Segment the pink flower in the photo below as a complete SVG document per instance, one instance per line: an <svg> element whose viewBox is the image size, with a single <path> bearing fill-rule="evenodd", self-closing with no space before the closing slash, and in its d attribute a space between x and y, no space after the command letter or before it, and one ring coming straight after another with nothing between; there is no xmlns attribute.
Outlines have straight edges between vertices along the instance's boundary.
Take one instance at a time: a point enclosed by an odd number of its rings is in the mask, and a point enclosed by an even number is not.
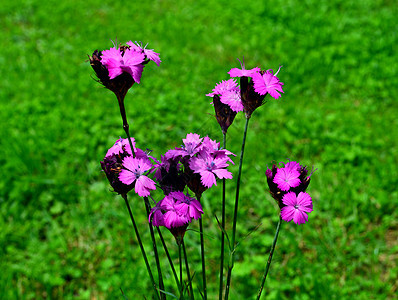
<svg viewBox="0 0 398 300"><path fill-rule="evenodd" d="M203 211L202 207L200 203L197 199L191 197L187 194L186 196L183 192L178 191L176 192L171 192L169 195L175 199L178 203L182 203L186 204L185 206L181 206L181 212L182 210L185 214L185 215L192 219L196 220L200 218L203 213Z"/></svg>
<svg viewBox="0 0 398 300"><path fill-rule="evenodd" d="M172 196L168 195L162 201L162 207L165 212L163 216L165 226L169 229L173 227L181 227L190 222L190 218L187 214L187 209L186 204L175 200Z"/></svg>
<svg viewBox="0 0 398 300"><path fill-rule="evenodd" d="M252 77L255 92L259 94L260 95L266 95L268 92L273 98L277 99L281 96L279 92L277 91L284 93L282 89L282 87L283 83L282 83L275 74L274 76L272 70L267 70L264 74L258 73L254 73ZM278 70L277 74L280 71Z"/></svg>
<svg viewBox="0 0 398 300"><path fill-rule="evenodd" d="M170 150L164 154L171 158L175 158L179 156L183 157L188 156L192 157L193 156L201 150L201 146L203 138L200 138L200 135L195 133L189 133L185 139L183 139L184 146L180 148L177 148L173 150Z"/></svg>
<svg viewBox="0 0 398 300"><path fill-rule="evenodd" d="M305 192L300 192L297 196L294 192L290 192L285 194L282 200L283 204L287 206L282 207L281 212L281 218L285 221L289 222L292 220L297 224L303 224L308 221L308 217L307 213L313 212L313 207L312 200L309 194Z"/></svg>
<svg viewBox="0 0 398 300"><path fill-rule="evenodd" d="M237 83L235 79L230 79L228 80L224 80L217 84L216 85L212 93L206 94L206 96L212 97L215 95L219 95L221 96L224 92L233 91L240 91L240 90Z"/></svg>
<svg viewBox="0 0 398 300"><path fill-rule="evenodd" d="M144 53L147 59L154 61L157 65L158 66L160 65L161 61L158 53L154 52L153 49L146 49L147 44L145 47L142 47L142 43L140 46L136 41L136 44L135 44L131 41L125 43L130 46L132 50L140 53Z"/></svg>
<svg viewBox="0 0 398 300"><path fill-rule="evenodd" d="M230 107L232 111L237 112L243 111L244 108L241 99L240 92L236 90L231 90L233 91L225 91L220 97L220 101Z"/></svg>
<svg viewBox="0 0 398 300"><path fill-rule="evenodd" d="M228 167L227 161L230 159L226 156L221 158L217 157L216 158L205 151L199 153L198 157L194 157L190 159L189 165L190 169L195 173L200 174L201 178L201 182L205 187L209 188L214 185L216 185L216 176L221 179L225 178L226 179L232 179L232 173L225 169Z"/></svg>
<svg viewBox="0 0 398 300"><path fill-rule="evenodd" d="M138 195L142 197L146 197L150 195L150 190L156 190L155 182L151 179L144 175L144 173L152 168L152 164L150 163L149 159L138 158L134 158L131 156L126 156L123 161L123 165L124 169L119 173L119 179L123 184L129 185L135 182L135 191Z"/></svg>
<svg viewBox="0 0 398 300"><path fill-rule="evenodd" d="M125 72L131 75L135 82L140 83L140 80L144 66L142 63L144 62L145 56L144 54L130 49L124 49L124 54L120 48L113 47L108 50L102 51L101 59L101 63L108 69L110 79L113 79Z"/></svg>
<svg viewBox="0 0 398 300"><path fill-rule="evenodd" d="M291 187L295 187L299 186L301 182L299 178L300 174L300 173L297 169L286 167L282 168L279 168L273 180L273 182L277 184L279 189L283 191L288 191Z"/></svg>
<svg viewBox="0 0 398 300"><path fill-rule="evenodd" d="M253 74L256 73L260 72L261 69L258 67L248 70L245 69L244 62L242 63L241 61L241 69L237 68L233 68L227 73L232 77L252 77Z"/></svg>

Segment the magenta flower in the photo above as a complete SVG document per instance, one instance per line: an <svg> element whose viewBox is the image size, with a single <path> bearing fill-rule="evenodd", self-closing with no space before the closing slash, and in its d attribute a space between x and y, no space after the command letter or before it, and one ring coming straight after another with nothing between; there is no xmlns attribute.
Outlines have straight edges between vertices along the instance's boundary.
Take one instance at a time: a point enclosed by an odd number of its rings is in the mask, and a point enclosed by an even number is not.
<svg viewBox="0 0 398 300"><path fill-rule="evenodd" d="M135 44L131 41L125 43L130 46L132 50L137 52L144 53L147 59L154 61L157 65L158 66L160 65L161 61L158 53L154 52L153 49L146 49L147 44L145 47L142 47L142 43L140 46L136 41L136 44Z"/></svg>
<svg viewBox="0 0 398 300"><path fill-rule="evenodd" d="M181 227L185 225L190 222L191 218L187 215L187 205L179 201L175 201L175 200L172 196L168 195L162 201L162 207L165 212L163 216L165 226L169 229L173 227Z"/></svg>
<svg viewBox="0 0 398 300"><path fill-rule="evenodd" d="M212 156L207 152L203 151L199 153L198 157L194 157L190 160L189 165L190 169L195 173L200 174L201 178L201 182L205 187L209 188L214 185L216 185L216 176L221 179L225 178L226 179L232 179L232 173L225 169L228 167L227 161L230 159L227 157L223 157L221 158Z"/></svg>
<svg viewBox="0 0 398 300"><path fill-rule="evenodd" d="M155 182L151 179L144 175L144 173L152 168L152 165L149 160L150 159L134 158L131 156L126 156L123 161L123 168L119 175L119 180L126 185L135 184L135 191L138 195L142 197L146 197L150 195L150 190L156 190Z"/></svg>
<svg viewBox="0 0 398 300"><path fill-rule="evenodd" d="M224 80L217 84L216 85L212 93L206 94L206 96L212 97L215 95L219 95L221 96L224 92L233 91L238 91L240 90L237 83L235 79L230 79L228 80Z"/></svg>
<svg viewBox="0 0 398 300"><path fill-rule="evenodd" d="M182 203L186 204L185 206L181 206L181 211L184 211L185 215L189 217L190 219L194 219L196 220L200 218L203 213L203 211L202 207L200 203L197 199L191 197L187 194L186 196L183 192L178 191L176 192L171 192L169 195L175 199L177 203Z"/></svg>
<svg viewBox="0 0 398 300"><path fill-rule="evenodd" d="M252 68L254 69L246 70L245 67L244 62L242 63L241 61L241 69L237 68L233 68L227 73L232 77L252 77L253 74L260 72L261 69L258 67Z"/></svg>
<svg viewBox="0 0 398 300"><path fill-rule="evenodd" d="M136 83L140 83L140 80L144 66L142 63L144 62L145 56L143 53L137 52L130 49L124 49L124 53L120 48L113 47L108 50L102 51L101 62L108 70L110 79L113 79L120 75L124 72L129 73Z"/></svg>
<svg viewBox="0 0 398 300"><path fill-rule="evenodd" d="M278 99L281 95L277 92L281 92L284 93L282 89L282 87L283 83L281 82L280 81L276 75L273 75L273 71L270 69L271 70L267 70L264 74L258 73L254 73L252 77L254 85L254 91L260 95L266 95L268 92L273 98ZM278 70L277 74L280 71Z"/></svg>
<svg viewBox="0 0 398 300"><path fill-rule="evenodd" d="M281 208L281 218L285 221L289 222L292 220L297 224L303 224L308 221L308 217L307 213L313 212L313 207L312 200L309 194L304 192L300 192L297 196L294 192L289 192L283 196L282 201L285 206Z"/></svg>
<svg viewBox="0 0 398 300"><path fill-rule="evenodd" d="M200 135L195 133L189 133L185 139L183 139L184 146L180 148L177 148L173 150L169 150L165 155L170 156L168 157L174 158L180 156L184 157L188 156L192 157L193 156L201 150L201 146L203 138L200 138Z"/></svg>
<svg viewBox="0 0 398 300"><path fill-rule="evenodd" d="M229 91L225 91L220 97L220 101L225 104L229 106L232 111L237 112L243 111L244 108L242 103L241 98L240 91L236 90L233 90Z"/></svg>
<svg viewBox="0 0 398 300"><path fill-rule="evenodd" d="M299 186L301 182L299 178L300 174L300 172L293 168L285 167L283 168L279 168L273 180L273 182L277 184L279 189L283 191L288 191L291 187L295 187Z"/></svg>

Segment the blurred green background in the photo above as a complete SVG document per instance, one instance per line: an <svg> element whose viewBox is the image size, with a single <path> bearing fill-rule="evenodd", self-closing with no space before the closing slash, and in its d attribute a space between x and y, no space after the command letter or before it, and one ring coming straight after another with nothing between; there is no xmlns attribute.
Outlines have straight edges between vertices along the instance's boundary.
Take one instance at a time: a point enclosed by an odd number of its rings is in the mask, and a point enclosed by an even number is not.
<svg viewBox="0 0 398 300"><path fill-rule="evenodd" d="M159 52L163 61L159 68L153 63L145 67L141 84L135 85L125 98L128 116L138 147L151 149L157 158L168 149L179 145L187 133L196 132L218 140L222 139L209 98L205 96L217 82L228 78L229 69L240 65L236 59L244 56L247 68L258 66L267 69L284 65L278 77L283 81L285 94L278 101L268 97L268 102L253 114L248 134L239 213L237 262L234 268L231 299L251 299L257 292L278 218L278 208L268 193L264 174L267 164L289 158L317 168L308 191L314 199L314 209L305 225L283 224L264 292L271 299L394 299L398 289L397 152L398 40L397 1L316 1L312 0L258 1L149 1L6 1L0 7L0 106L0 271L0 299L122 299L121 288L130 300L150 297L150 285L123 200L112 192L99 164L107 150L123 132L115 96L92 79L94 74L86 58L93 50L109 48L117 37L118 42L140 41ZM220 186L204 194L207 262L210 300L218 296L219 231L213 214L220 215ZM185 235L196 287L200 287L199 236L195 230ZM244 121L240 114L228 132L228 149L239 154ZM133 195L131 201L150 258L150 246L143 203ZM227 214L230 222L232 215L234 180L230 180ZM173 279L163 257L167 290L174 292ZM163 230L174 258L178 257L171 235ZM259 224L259 228L248 237L243 238Z"/></svg>

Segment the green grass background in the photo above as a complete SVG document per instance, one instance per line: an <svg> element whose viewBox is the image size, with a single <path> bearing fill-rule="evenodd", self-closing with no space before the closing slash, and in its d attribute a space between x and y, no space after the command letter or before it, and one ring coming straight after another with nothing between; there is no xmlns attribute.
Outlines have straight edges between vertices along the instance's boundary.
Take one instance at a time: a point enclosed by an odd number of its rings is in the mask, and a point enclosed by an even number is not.
<svg viewBox="0 0 398 300"><path fill-rule="evenodd" d="M239 212L237 261L234 269L231 294L231 299L251 299L256 294L278 219L278 209L268 193L264 173L268 164L290 158L318 168L308 189L314 200L314 211L304 226L284 222L264 292L271 299L394 299L398 288L397 153L398 39L398 3L393 0L333 1L295 0L275 1L158 1L6 1L0 7L0 133L0 299L122 299L120 287L129 299L150 298L150 285L123 200L112 192L99 164L106 151L123 132L115 96L92 80L93 72L86 58L93 50L109 48L116 37L119 42L142 41L160 53L163 63L158 67L153 63L145 67L141 85L135 85L125 99L133 134L139 147L152 149L157 157L168 149L179 145L186 133L195 132L222 140L209 98L205 96L217 82L228 78L228 69L239 66L238 58L245 57L247 67L275 68L284 64L279 76L286 92L278 101L268 97L268 102L253 114L248 135ZM207 262L210 300L218 295L219 232L213 214L220 214L220 189L216 188L204 195ZM196 231L190 231L185 235L196 287L200 287L199 237ZM148 253L152 259L143 203L133 195L131 201ZM228 149L239 153L244 120L240 114L228 132ZM162 257L168 291L176 293L166 260ZM230 224L233 204L234 180L230 180L227 212ZM163 230L173 257L177 258L177 250L169 233ZM245 235L260 224L259 228L244 240Z"/></svg>

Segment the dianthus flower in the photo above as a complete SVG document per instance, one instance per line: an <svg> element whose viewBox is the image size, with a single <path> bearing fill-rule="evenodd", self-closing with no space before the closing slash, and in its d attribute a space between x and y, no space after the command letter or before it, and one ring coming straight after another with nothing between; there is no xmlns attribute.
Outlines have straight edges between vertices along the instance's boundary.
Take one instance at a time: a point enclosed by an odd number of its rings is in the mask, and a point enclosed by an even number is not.
<svg viewBox="0 0 398 300"><path fill-rule="evenodd" d="M266 95L268 92L273 98L277 99L281 96L279 92L284 93L282 89L283 84L276 75L278 74L281 67L280 67L277 73L274 76L272 69L268 70L264 72L258 73L253 74L253 78L254 88L255 92L256 92L261 95Z"/></svg>
<svg viewBox="0 0 398 300"><path fill-rule="evenodd" d="M226 134L229 127L232 123L238 111L241 111L243 108L240 97L240 90L235 79L228 79L230 80L225 80L217 84L211 93L205 95L213 98L213 103L216 115L216 118L224 134Z"/></svg>
<svg viewBox="0 0 398 300"><path fill-rule="evenodd" d="M135 185L127 185L123 183L119 179L119 174L123 167L123 161L125 157L132 156L132 152L128 139L123 139L119 138L115 143L107 152L104 158L101 162L101 166L115 192L121 194L125 194L131 190ZM137 158L148 159L149 157L144 151L140 149L135 147L135 142L134 138L131 138L132 144L134 149L135 157Z"/></svg>
<svg viewBox="0 0 398 300"><path fill-rule="evenodd" d="M283 168L279 168L273 180L273 182L277 184L279 189L283 191L287 191L292 187L297 187L301 182L299 178L300 174L296 169L292 168L285 167Z"/></svg>
<svg viewBox="0 0 398 300"><path fill-rule="evenodd" d="M283 83L276 77L279 71L274 75L273 74L272 70L263 71L258 67L246 71L244 64L241 63L241 69L236 68L232 68L229 72L231 77L240 77L240 97L244 113L245 111L246 118L250 118L255 109L261 106L264 102L265 96L269 93L272 97L277 98L281 97L278 91L283 93L282 87ZM249 82L249 77L251 79Z"/></svg>
<svg viewBox="0 0 398 300"><path fill-rule="evenodd" d="M127 46L116 46L109 48L111 49L101 51L95 50L91 56L89 56L90 64L94 70L98 78L98 81L110 90L114 92L120 102L123 102L125 95L135 82L140 83L140 81L143 70L145 64L152 60L158 65L160 64L159 54L151 50L144 49L139 46L134 44L130 41Z"/></svg>
<svg viewBox="0 0 398 300"><path fill-rule="evenodd" d="M138 158L134 158L131 156L126 156L123 161L123 168L119 174L119 180L123 183L127 185L135 184L135 191L138 195L142 197L146 197L150 195L150 191L156 189L155 182L151 179L144 175L146 171L150 170L153 167L149 159Z"/></svg>
<svg viewBox="0 0 398 300"><path fill-rule="evenodd" d="M232 173L227 170L228 165L227 161L230 160L228 156L224 157L215 157L206 151L201 151L197 157L193 157L189 163L189 168L195 173L200 174L202 183L205 187L209 188L214 185L216 185L216 176L221 179L232 179Z"/></svg>
<svg viewBox="0 0 398 300"><path fill-rule="evenodd" d="M109 78L113 79L120 75L124 72L129 73L136 83L140 83L140 80L144 66L142 63L144 62L145 56L144 54L127 48L123 51L119 48L113 47L108 50L102 51L101 62L109 71Z"/></svg>
<svg viewBox="0 0 398 300"><path fill-rule="evenodd" d="M243 107L244 108L241 100L240 91L236 91L235 90L231 91L227 91L223 93L220 97L220 101L230 107L232 111L237 112L243 111Z"/></svg>
<svg viewBox="0 0 398 300"><path fill-rule="evenodd" d="M188 156L191 157L193 156L201 150L201 145L203 138L200 138L199 134L193 133L189 133L185 139L182 140L184 144L181 148L177 148L173 150L170 150L166 153L169 157L174 158L179 156L184 157Z"/></svg>
<svg viewBox="0 0 398 300"><path fill-rule="evenodd" d="M281 208L281 218L285 221L289 222L292 220L297 224L303 224L308 221L308 217L307 213L313 212L313 207L312 200L309 194L304 192L300 192L297 196L295 192L289 192L283 196L282 201L285 206Z"/></svg>

